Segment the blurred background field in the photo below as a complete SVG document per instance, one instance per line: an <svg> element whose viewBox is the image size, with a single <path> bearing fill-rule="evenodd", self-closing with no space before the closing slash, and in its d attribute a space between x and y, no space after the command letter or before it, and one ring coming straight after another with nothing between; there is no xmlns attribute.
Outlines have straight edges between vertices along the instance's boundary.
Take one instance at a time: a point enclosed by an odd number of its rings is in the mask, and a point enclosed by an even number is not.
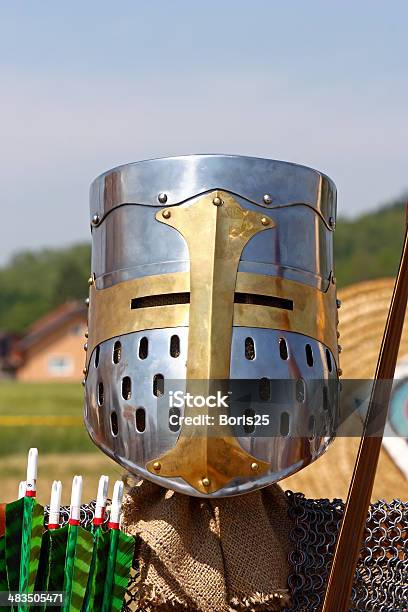
<svg viewBox="0 0 408 612"><path fill-rule="evenodd" d="M29 447L37 447L39 451L39 466L38 497L42 503L47 503L52 480L57 479L63 481L63 501L68 504L72 477L78 473L84 476L84 499L95 498L98 476L106 473L113 481L121 477L123 470L95 447L84 428L82 419L83 389L79 383L31 383L11 381L0 381L0 501L7 502L16 498L19 480L25 480L26 458Z"/></svg>

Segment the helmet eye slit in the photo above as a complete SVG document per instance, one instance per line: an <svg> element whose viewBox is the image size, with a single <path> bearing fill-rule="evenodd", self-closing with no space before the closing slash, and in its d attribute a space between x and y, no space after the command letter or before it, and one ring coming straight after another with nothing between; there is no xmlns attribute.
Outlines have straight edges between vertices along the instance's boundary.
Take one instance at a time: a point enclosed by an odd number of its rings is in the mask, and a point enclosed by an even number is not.
<svg viewBox="0 0 408 612"><path fill-rule="evenodd" d="M234 302L240 304L248 304L272 307L287 310L293 311L294 305L293 300L283 298L275 296L270 296L258 294L246 293L242 293L238 292L234 294Z"/></svg>

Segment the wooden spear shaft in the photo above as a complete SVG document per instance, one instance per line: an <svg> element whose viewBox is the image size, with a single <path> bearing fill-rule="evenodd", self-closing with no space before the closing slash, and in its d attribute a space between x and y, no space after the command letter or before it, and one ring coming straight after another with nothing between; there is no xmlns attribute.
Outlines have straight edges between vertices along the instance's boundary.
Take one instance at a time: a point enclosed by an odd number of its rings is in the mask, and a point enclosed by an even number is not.
<svg viewBox="0 0 408 612"><path fill-rule="evenodd" d="M350 602L354 576L361 548L382 442L383 433L386 422L388 405L391 393L396 364L408 299L408 236L407 232L408 208L403 249L379 356L373 386L362 436L351 482L344 514L337 542L324 602L322 612L349 612Z"/></svg>

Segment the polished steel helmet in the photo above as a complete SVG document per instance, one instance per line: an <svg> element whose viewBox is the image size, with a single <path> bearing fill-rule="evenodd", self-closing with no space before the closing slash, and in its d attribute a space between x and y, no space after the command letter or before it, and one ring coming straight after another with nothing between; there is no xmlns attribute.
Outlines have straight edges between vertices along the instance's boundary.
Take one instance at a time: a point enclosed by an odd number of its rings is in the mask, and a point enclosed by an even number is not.
<svg viewBox="0 0 408 612"><path fill-rule="evenodd" d="M136 162L110 170L96 179L91 186L92 270L89 300L89 337L86 345L85 420L89 434L98 447L125 468L166 487L194 496L221 497L247 492L282 479L310 463L324 451L335 434L338 397L337 305L332 246L336 214L336 189L329 177L312 169L287 162L227 155L193 155Z"/></svg>

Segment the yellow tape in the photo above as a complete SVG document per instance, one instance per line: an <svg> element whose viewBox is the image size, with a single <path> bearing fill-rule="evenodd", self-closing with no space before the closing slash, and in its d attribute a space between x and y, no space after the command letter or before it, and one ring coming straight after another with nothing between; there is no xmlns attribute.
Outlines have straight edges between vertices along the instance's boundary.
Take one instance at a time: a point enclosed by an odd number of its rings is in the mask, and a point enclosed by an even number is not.
<svg viewBox="0 0 408 612"><path fill-rule="evenodd" d="M60 416L54 415L44 416L22 415L0 415L0 425L3 426L46 426L56 427L55 426L71 427L73 426L77 427L83 425L83 421L82 417L79 417L67 415Z"/></svg>

